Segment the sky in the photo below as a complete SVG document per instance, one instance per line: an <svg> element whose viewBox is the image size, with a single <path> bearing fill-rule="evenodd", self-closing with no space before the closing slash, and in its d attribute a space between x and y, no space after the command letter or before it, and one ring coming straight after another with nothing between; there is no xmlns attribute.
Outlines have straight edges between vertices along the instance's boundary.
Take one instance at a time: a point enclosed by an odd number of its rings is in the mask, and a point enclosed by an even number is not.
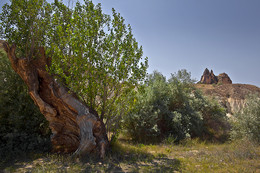
<svg viewBox="0 0 260 173"><path fill-rule="evenodd" d="M94 4L101 3L104 13L111 14L114 7L126 20L126 23L131 25L135 37L139 44L143 46L144 56L148 56L149 64L148 73L152 73L155 69L167 77L181 69L186 69L191 72L192 78L199 80L205 68L212 69L216 75L224 72L229 75L233 83L252 84L260 87L260 0L159 0L93 0ZM0 5L2 6L3 2L8 0L1 0Z"/></svg>

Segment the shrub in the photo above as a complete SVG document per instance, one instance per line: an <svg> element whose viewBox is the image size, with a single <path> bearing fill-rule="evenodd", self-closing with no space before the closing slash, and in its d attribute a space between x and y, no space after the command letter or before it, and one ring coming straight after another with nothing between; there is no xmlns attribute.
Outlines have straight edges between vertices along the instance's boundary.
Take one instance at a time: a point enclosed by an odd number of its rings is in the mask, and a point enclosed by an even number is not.
<svg viewBox="0 0 260 173"><path fill-rule="evenodd" d="M165 77L159 72L154 72L153 74L149 75L143 89L137 92L137 99L133 108L125 118L125 126L132 139L144 142L153 141L160 141L170 136L172 138L177 142L186 138L193 138L198 137L202 139L219 139L226 135L226 130L225 133L221 130L226 128L225 123L225 112L223 108L221 108L217 102L210 100L202 95L193 85L194 81L190 78L190 74L186 70L182 70L177 73L172 75L172 77L167 81ZM213 127L216 125L217 123L217 127Z"/></svg>
<svg viewBox="0 0 260 173"><path fill-rule="evenodd" d="M233 139L237 139L246 138L252 141L256 142L260 144L260 100L259 96L255 95L250 95L246 100L245 106L241 111L237 113L231 121L232 126L231 137Z"/></svg>
<svg viewBox="0 0 260 173"><path fill-rule="evenodd" d="M149 76L145 87L144 87L138 91L135 102L135 105L131 111L127 115L125 119L125 126L127 130L130 135L134 140L143 141L150 141L156 139L160 134L160 130L157 125L158 117L166 112L163 111L167 111L167 102L169 94L168 88L165 77L160 74L156 72L152 75L154 76Z"/></svg>

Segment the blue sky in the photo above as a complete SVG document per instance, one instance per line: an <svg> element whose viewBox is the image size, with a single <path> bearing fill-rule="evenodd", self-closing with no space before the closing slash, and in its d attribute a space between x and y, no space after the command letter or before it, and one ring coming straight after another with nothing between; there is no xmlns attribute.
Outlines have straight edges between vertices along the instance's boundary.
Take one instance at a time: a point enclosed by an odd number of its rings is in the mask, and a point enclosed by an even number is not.
<svg viewBox="0 0 260 173"><path fill-rule="evenodd" d="M113 6L126 20L126 23L131 25L136 39L143 47L144 53L149 59L149 67L148 72L150 73L155 70L162 72L165 76L169 77L171 73L177 72L180 69L186 69L191 72L193 78L199 80L203 72L206 67L213 70L216 75L223 72L227 73L234 83L252 84L260 87L260 0L160 0L93 0L94 4L101 3L104 12L110 14ZM1 0L0 5L6 0Z"/></svg>
<svg viewBox="0 0 260 173"><path fill-rule="evenodd" d="M215 76L225 71L235 83L241 83L252 84L260 86L260 0L160 0L94 0L93 3L101 3L105 13L110 13L113 6L126 20L126 22L131 24L136 38L143 47L144 51L144 56L148 56L149 60L149 73L156 69L168 77L172 73L176 72L180 69L186 69L191 72L193 78L199 80L205 68L213 69Z"/></svg>

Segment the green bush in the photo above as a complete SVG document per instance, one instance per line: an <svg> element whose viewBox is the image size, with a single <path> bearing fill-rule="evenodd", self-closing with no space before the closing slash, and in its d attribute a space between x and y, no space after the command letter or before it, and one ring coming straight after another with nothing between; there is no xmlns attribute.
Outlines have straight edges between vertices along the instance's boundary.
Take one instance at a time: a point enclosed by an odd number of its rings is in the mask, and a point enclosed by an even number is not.
<svg viewBox="0 0 260 173"><path fill-rule="evenodd" d="M137 94L136 99L135 105L131 111L127 115L125 119L125 126L127 130L131 137L138 141L148 141L156 139L160 134L160 130L157 123L158 121L158 117L163 114L167 113L167 101L169 98L169 92L165 77L158 73L154 73L154 74L149 76L145 87L140 89Z"/></svg>
<svg viewBox="0 0 260 173"><path fill-rule="evenodd" d="M125 120L125 126L131 137L135 140L144 142L157 141L161 141L170 136L175 139L176 142L186 138L193 138L198 137L202 139L219 140L227 137L227 131L222 129L227 129L227 125L225 123L225 113L224 109L220 107L218 103L203 96L199 90L195 89L194 84L194 80L191 80L190 75L186 70L182 70L177 73L172 75L172 77L167 81L165 77L159 72L154 72L153 74L149 75L143 89L138 91L135 105L126 117Z"/></svg>
<svg viewBox="0 0 260 173"><path fill-rule="evenodd" d="M250 95L246 100L245 106L241 111L237 113L231 121L232 126L231 137L233 139L241 139L245 138L258 143L260 144L260 99L258 95Z"/></svg>
<svg viewBox="0 0 260 173"><path fill-rule="evenodd" d="M50 131L48 127L48 124L44 117L39 111L28 94L27 88L24 83L18 75L12 70L11 66L7 57L3 51L1 51L0 54L0 110L0 158L5 158L11 154L15 155L18 153L31 150L41 150L49 148L49 141Z"/></svg>

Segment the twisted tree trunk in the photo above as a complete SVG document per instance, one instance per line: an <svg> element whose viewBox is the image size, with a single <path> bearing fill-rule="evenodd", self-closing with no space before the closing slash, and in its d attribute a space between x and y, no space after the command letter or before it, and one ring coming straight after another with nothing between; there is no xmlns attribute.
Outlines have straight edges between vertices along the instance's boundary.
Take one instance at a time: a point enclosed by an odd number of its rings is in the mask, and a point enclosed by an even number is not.
<svg viewBox="0 0 260 173"><path fill-rule="evenodd" d="M19 74L28 87L29 94L39 108L41 112L49 122L49 126L52 131L52 135L51 139L53 151L65 153L75 152L77 154L84 154L92 152L96 152L102 158L104 158L106 150L108 146L108 140L104 123L99 118L97 113L91 109L74 94L70 92L67 88L62 85L51 75L46 70L46 65L50 65L50 58L46 58L44 48L40 48L38 59L29 60L25 58L17 58L15 52L15 44L10 47L7 42L0 40L0 48L4 48L15 72Z"/></svg>

